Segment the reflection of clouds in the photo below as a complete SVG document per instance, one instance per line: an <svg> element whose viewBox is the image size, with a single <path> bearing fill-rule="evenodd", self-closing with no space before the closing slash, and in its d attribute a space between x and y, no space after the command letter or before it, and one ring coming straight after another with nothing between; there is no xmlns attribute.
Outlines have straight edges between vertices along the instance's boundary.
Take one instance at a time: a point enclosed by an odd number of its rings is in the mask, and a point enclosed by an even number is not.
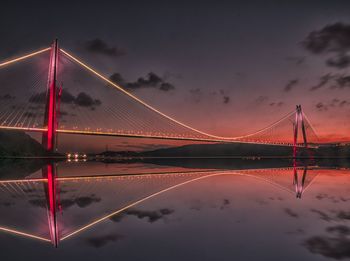
<svg viewBox="0 0 350 261"><path fill-rule="evenodd" d="M230 205L230 200L228 199L223 199L222 204L220 208L222 210L226 208Z"/></svg>
<svg viewBox="0 0 350 261"><path fill-rule="evenodd" d="M346 211L342 210L338 211L332 211L332 214L334 214L334 216L331 216L324 212L319 210L313 209L310 210L313 212L319 214L321 220L328 221L326 222L339 220L342 221L346 221L350 220L350 211Z"/></svg>
<svg viewBox="0 0 350 261"><path fill-rule="evenodd" d="M101 201L101 198L95 196L95 194L91 194L90 196L82 196L73 198L65 199L61 199L59 203L61 204L62 209L67 209L72 206L76 205L81 208L85 208L93 203L97 203ZM32 199L28 201L31 205L43 208L46 208L46 199L42 198L38 198L36 199Z"/></svg>
<svg viewBox="0 0 350 261"><path fill-rule="evenodd" d="M342 225L337 226L329 227L325 230L330 234L326 236L314 236L309 238L304 242L304 246L312 253L340 260L346 258L350 258L350 240L349 236L350 234L350 228Z"/></svg>
<svg viewBox="0 0 350 261"><path fill-rule="evenodd" d="M314 209L311 209L311 212L313 212L319 215L320 219L328 222L331 221L332 221L332 219L329 215L322 211Z"/></svg>
<svg viewBox="0 0 350 261"><path fill-rule="evenodd" d="M285 200L281 197L276 197L276 198L274 197L270 197L268 198L272 201L277 200L282 201Z"/></svg>
<svg viewBox="0 0 350 261"><path fill-rule="evenodd" d="M135 216L140 219L147 218L148 222L152 223L164 218L164 217L169 215L173 213L175 211L174 210L167 208L163 208L155 211L139 210L135 209L129 209L125 211L118 215L113 216L109 219L115 222L119 222L128 215Z"/></svg>
<svg viewBox="0 0 350 261"><path fill-rule="evenodd" d="M350 220L350 211L340 211L337 213L337 217L342 220Z"/></svg>
<svg viewBox="0 0 350 261"><path fill-rule="evenodd" d="M346 202L350 200L350 198L345 198L341 196L339 197L331 196L325 193L320 193L315 197L319 200L321 200L326 199L332 202L333 203Z"/></svg>
<svg viewBox="0 0 350 261"><path fill-rule="evenodd" d="M9 207L11 207L12 206L16 204L12 202L0 202L0 206Z"/></svg>
<svg viewBox="0 0 350 261"><path fill-rule="evenodd" d="M87 244L95 248L100 248L111 242L115 242L119 241L124 238L124 237L125 236L116 234L117 235L112 234L110 235L99 236L87 238L86 241Z"/></svg>
<svg viewBox="0 0 350 261"><path fill-rule="evenodd" d="M299 215L291 209L287 208L284 209L284 210L286 214L288 214L290 217L297 218L299 217Z"/></svg>

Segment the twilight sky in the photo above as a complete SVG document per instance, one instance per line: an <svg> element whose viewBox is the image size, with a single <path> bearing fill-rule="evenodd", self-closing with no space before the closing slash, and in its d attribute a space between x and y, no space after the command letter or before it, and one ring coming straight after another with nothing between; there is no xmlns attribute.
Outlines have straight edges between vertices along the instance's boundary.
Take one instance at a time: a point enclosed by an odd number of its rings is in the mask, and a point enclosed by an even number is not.
<svg viewBox="0 0 350 261"><path fill-rule="evenodd" d="M190 1L100 1L90 4L83 1L72 3L61 1L55 6L53 2L20 3L15 1L3 1L0 11L0 60L48 46L55 37L59 38L61 46L70 51L106 75L123 84L128 90L161 110L190 125L213 134L234 136L251 132L264 127L293 110L296 104L301 104L322 140L349 140L350 120L350 101L349 97L350 77L350 1L268 1Z"/></svg>

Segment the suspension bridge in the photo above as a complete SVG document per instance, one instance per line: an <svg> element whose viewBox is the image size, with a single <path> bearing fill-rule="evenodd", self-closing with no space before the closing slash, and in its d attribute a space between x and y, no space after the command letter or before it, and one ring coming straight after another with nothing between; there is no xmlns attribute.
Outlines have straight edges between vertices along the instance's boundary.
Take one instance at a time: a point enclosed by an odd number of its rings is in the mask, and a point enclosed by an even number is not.
<svg viewBox="0 0 350 261"><path fill-rule="evenodd" d="M309 147L317 144L317 134L299 104L295 110L285 115L275 122L256 132L241 136L225 137L215 135L199 130L164 113L127 91L117 83L100 73L68 51L59 47L57 39L50 47L46 48L0 63L0 130L16 130L42 133L42 144L49 153L56 150L58 134L94 135L105 136L196 141L203 142L244 143L262 144L293 147L293 158L296 158L297 147ZM168 176L152 176L152 180L159 180L161 185L140 195L129 195L128 201L123 202L118 210L96 220L73 231L62 231L57 220L60 199L57 190L57 183L77 180L77 178L57 178L55 163L42 168L43 179L26 181L21 185L21 181L4 181L0 183L0 188L5 191L13 189L22 194L34 190L28 184L41 184L44 191L46 202L36 202L47 207L47 217L50 236L36 235L4 227L0 230L52 242L56 247L60 240L66 239L128 208L167 191L200 179L221 175L230 175L234 173L216 171L209 173L168 174ZM293 190L300 198L305 186L306 170L302 177L298 179L297 167L293 166ZM134 179L141 181L149 180L147 175L139 176L125 177L125 180ZM101 177L94 179L82 176L78 181L98 181ZM139 188L147 187L142 183L136 183ZM251 175L251 173L235 172L241 175ZM123 189L133 186L124 183ZM271 182L278 186L282 186L277 183Z"/></svg>
<svg viewBox="0 0 350 261"><path fill-rule="evenodd" d="M57 247L59 243L95 226L104 221L115 219L124 212L151 199L186 185L206 179L244 177L255 180L260 183L272 186L288 194L293 194L299 199L312 183L321 170L316 167L307 166L265 169L236 170L205 170L147 173L140 174L134 173L119 175L74 176L58 177L52 172L54 168L48 165L45 169L47 178L32 178L20 180L0 180L0 200L7 203L0 207L6 207L7 214L2 216L0 220L0 231L46 242L50 242ZM24 215L30 220L29 224L22 219ZM73 205L84 206L79 208L74 208ZM11 202L17 206L10 207ZM96 204L97 209L93 209Z"/></svg>
<svg viewBox="0 0 350 261"><path fill-rule="evenodd" d="M134 95L66 50L59 47L56 39L51 47L45 48L5 62L0 63L0 86L2 95L0 97L0 129L13 130L20 130L28 132L42 132L42 145L50 152L55 151L57 134L75 134L158 139L198 141L203 142L248 143L287 146L294 146L294 155L297 147L308 147L308 144L317 144L317 134L299 104L295 110L285 115L275 122L260 130L246 135L230 137L217 136L197 129L174 118L162 112Z"/></svg>

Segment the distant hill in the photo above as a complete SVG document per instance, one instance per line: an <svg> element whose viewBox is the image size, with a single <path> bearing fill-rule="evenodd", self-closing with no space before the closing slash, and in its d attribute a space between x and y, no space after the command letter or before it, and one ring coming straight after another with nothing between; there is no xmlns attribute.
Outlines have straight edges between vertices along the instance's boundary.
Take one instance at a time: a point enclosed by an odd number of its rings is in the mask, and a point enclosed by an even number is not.
<svg viewBox="0 0 350 261"><path fill-rule="evenodd" d="M116 152L112 151L107 151L98 155L108 158L139 157L176 157L180 158L193 157L214 157L218 158L233 157L272 157L291 157L293 153L293 147L270 145L238 143L220 143L216 144L200 144L186 145L178 147L165 148L142 152L124 151L120 151ZM350 158L350 145L329 144L323 145L318 148L314 148L307 151L303 148L298 148L297 155L300 157L306 156L307 157L332 158Z"/></svg>
<svg viewBox="0 0 350 261"><path fill-rule="evenodd" d="M40 143L35 140L25 133L21 131L10 131L2 130L0 133L0 157L24 157L39 156L43 156L47 155L45 150Z"/></svg>
<svg viewBox="0 0 350 261"><path fill-rule="evenodd" d="M278 156L287 157L292 155L292 148L283 146L262 145L256 144L232 143L220 143L218 144L202 144L186 145L178 147L170 148L159 149L140 153L141 156L158 157L235 157L233 156L242 157L269 157Z"/></svg>

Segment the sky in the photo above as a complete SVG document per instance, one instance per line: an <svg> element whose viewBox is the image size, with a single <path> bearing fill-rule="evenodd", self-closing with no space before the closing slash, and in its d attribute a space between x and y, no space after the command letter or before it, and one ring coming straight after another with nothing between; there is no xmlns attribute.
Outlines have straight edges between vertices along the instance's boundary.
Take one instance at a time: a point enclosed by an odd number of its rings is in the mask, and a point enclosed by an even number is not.
<svg viewBox="0 0 350 261"><path fill-rule="evenodd" d="M121 84L129 91L165 113L193 127L216 135L231 136L247 134L262 128L294 110L296 104L301 104L322 141L349 141L350 102L348 95L350 84L350 1L138 1L99 1L95 3L80 1L61 1L55 5L51 2L32 1L25 3L13 1L3 1L0 11L0 61L49 46L54 38L58 38L61 47L73 53L111 79ZM113 142L120 144L121 139L92 139L83 143L85 147L97 149ZM160 145L154 141L148 141L139 146ZM73 139L67 138L69 144Z"/></svg>

